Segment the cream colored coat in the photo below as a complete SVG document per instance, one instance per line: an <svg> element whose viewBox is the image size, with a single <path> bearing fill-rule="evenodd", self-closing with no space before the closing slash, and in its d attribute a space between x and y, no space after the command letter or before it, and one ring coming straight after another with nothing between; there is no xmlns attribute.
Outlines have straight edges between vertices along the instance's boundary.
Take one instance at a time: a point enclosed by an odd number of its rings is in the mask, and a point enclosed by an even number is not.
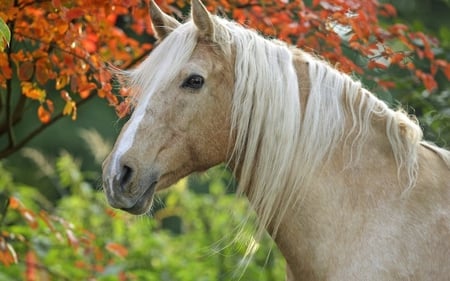
<svg viewBox="0 0 450 281"><path fill-rule="evenodd" d="M192 0L192 21L181 25L151 2L151 16L154 29L161 43L137 69L128 74L136 94L136 105L133 115L123 129L111 153L104 163L104 186L108 200L113 207L137 214L146 213L151 205L154 192L165 188L188 174L225 162L234 169L240 185L240 192L246 195L261 220L258 235L267 228L287 261L287 280L450 280L450 152L423 142L421 129L403 113L393 111L353 80L324 63L299 50L288 47L279 42L264 39L254 32L209 14L199 0Z"/></svg>

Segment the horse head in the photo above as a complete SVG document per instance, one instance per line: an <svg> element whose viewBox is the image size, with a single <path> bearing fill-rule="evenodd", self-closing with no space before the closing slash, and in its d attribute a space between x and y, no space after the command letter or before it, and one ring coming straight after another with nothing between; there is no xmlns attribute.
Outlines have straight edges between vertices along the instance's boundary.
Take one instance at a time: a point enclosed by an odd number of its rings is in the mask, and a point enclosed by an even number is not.
<svg viewBox="0 0 450 281"><path fill-rule="evenodd" d="M230 108L234 80L232 56L226 55L224 49L215 44L215 39L219 34L212 17L200 1L194 0L192 4L192 20L182 24L166 14L152 1L150 7L150 13L154 32L159 41L149 57L136 68L128 73L131 81L131 88L135 91L136 101L132 115L121 131L112 151L103 164L104 186L109 203L115 208L119 208L134 214L141 214L147 212L151 205L154 192L166 188L191 172L204 170L226 160L229 146L230 132Z"/></svg>

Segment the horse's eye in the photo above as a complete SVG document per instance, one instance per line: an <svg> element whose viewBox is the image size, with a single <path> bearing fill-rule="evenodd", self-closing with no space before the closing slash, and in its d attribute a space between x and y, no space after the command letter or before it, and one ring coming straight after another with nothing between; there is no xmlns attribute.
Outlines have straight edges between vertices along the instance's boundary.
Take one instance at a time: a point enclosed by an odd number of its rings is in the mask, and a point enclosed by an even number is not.
<svg viewBox="0 0 450 281"><path fill-rule="evenodd" d="M200 89L203 86L204 82L204 78L201 76L196 74L192 74L194 75L189 76L183 83L181 87L184 88L196 89Z"/></svg>

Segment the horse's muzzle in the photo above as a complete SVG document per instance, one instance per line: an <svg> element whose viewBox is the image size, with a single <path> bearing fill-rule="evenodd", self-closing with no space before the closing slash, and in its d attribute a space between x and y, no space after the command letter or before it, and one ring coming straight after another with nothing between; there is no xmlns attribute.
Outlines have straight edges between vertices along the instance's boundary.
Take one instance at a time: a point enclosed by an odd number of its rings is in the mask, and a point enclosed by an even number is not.
<svg viewBox="0 0 450 281"><path fill-rule="evenodd" d="M104 167L103 173L104 175L103 185L108 202L113 208L118 208L133 214L142 214L147 212L151 206L156 184L158 183L159 173L151 171L138 171L130 166L128 165L123 165L118 169L114 169L111 167Z"/></svg>

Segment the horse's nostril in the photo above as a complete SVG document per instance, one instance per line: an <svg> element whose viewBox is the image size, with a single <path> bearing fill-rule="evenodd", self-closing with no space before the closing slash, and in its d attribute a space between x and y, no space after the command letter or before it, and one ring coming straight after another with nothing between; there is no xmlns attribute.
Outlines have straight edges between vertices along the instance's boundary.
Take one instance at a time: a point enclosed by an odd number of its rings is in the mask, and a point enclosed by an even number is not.
<svg viewBox="0 0 450 281"><path fill-rule="evenodd" d="M125 165L122 168L120 179L120 186L124 189L129 183L132 177L133 171L129 166Z"/></svg>

